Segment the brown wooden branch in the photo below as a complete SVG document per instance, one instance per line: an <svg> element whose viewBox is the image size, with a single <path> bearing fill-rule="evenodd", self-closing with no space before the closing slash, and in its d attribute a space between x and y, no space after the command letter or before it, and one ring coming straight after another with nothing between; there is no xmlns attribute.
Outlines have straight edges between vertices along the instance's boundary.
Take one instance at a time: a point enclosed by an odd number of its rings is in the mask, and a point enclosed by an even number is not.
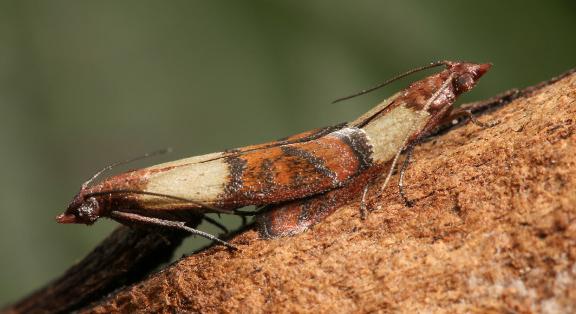
<svg viewBox="0 0 576 314"><path fill-rule="evenodd" d="M1 312L12 313L56 313L67 312L80 308L122 286L136 282L142 279L145 275L170 259L175 249L179 246L186 235L182 233L167 232L161 233L141 228L131 228L124 226L118 228L81 261L69 269L61 276L37 291Z"/></svg>
<svg viewBox="0 0 576 314"><path fill-rule="evenodd" d="M412 165L406 173L407 195L416 202L413 208L405 208L394 185L389 186L382 195L376 195L377 185L371 190L370 199L375 209L364 222L359 219L358 200L342 208L327 220L302 235L270 241L260 240L254 231L244 232L231 241L242 249L235 253L218 246L185 258L138 283L121 289L83 309L85 313L132 312L138 311L159 312L278 312L327 311L350 312L387 311L416 312L428 311L469 312L505 311L516 312L574 312L576 308L576 77L573 72L524 90L507 94L467 108L480 113L491 107L491 112L479 117L484 121L499 120L499 125L484 130L471 123L438 136L418 147Z"/></svg>

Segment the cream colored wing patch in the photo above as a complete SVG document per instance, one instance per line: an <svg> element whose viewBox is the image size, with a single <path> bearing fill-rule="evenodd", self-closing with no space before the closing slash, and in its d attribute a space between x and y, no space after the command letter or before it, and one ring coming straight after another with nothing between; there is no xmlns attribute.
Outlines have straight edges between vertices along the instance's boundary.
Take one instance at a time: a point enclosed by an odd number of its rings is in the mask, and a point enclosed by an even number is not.
<svg viewBox="0 0 576 314"><path fill-rule="evenodd" d="M416 130L420 130L425 124L430 116L426 111L415 111L403 105L398 105L385 115L378 117L367 124L363 128L367 135L373 150L373 158L375 162L387 162L393 158L401 147L408 136Z"/></svg>
<svg viewBox="0 0 576 314"><path fill-rule="evenodd" d="M150 169L163 168L170 166L178 166L178 167L155 173L150 173L147 177L148 182L145 188L146 192L162 194L188 199L201 203L212 204L216 202L218 195L222 194L229 179L229 167L224 159L216 159L206 162L190 162L194 157L153 167ZM185 163L181 167L178 162Z"/></svg>

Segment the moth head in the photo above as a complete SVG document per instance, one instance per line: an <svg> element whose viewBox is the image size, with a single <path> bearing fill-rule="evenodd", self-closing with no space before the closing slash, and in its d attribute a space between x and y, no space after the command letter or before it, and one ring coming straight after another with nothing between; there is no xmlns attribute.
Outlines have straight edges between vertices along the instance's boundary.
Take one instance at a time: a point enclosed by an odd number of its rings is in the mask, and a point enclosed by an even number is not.
<svg viewBox="0 0 576 314"><path fill-rule="evenodd" d="M479 79L490 69L491 65L487 63L483 64L467 63L454 63L451 69L454 76L452 83L453 88L456 95L461 94L470 90L474 87Z"/></svg>
<svg viewBox="0 0 576 314"><path fill-rule="evenodd" d="M59 223L69 224L70 223L76 223L89 225L94 223L99 217L100 205L96 197L92 196L85 196L84 190L81 190L74 198L64 213L61 214L56 217L56 221Z"/></svg>

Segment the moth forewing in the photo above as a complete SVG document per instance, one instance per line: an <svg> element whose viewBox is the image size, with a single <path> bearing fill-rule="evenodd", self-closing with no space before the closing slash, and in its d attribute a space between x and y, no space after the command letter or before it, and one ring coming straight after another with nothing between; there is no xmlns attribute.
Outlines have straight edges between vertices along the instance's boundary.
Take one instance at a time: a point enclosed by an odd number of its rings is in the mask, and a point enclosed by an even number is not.
<svg viewBox="0 0 576 314"><path fill-rule="evenodd" d="M291 201L295 204L275 213L275 224L296 217L303 223L278 229L269 224L270 230L304 230L329 214L336 204L350 198L338 194L338 189L344 187L348 194L355 193L358 188L363 189L383 166L396 159L401 150L428 130L445 114L459 94L472 88L477 80L490 66L446 61L447 69L412 84L407 88L391 97L351 123L305 132L279 141L178 160L113 176L89 187L90 180L85 184L64 213L56 219L62 223L78 223L91 224L100 217L110 217L122 223L136 223L156 225L184 230L212 239L201 232L192 232L185 224L187 215L197 216L209 212L233 213L235 209L249 205L273 204ZM331 204L323 207L319 202L309 201L308 206L319 206L326 209L315 210L316 214L311 216L303 211L297 200L323 193L331 198Z"/></svg>

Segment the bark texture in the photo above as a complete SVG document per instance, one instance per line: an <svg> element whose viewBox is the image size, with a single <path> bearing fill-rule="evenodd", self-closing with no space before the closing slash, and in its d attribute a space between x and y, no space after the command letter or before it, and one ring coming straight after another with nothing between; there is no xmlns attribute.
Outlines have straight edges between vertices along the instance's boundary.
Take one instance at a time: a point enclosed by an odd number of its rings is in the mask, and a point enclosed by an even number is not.
<svg viewBox="0 0 576 314"><path fill-rule="evenodd" d="M137 311L266 312L344 312L395 311L406 312L532 312L555 313L576 311L576 77L572 74L555 83L530 92L498 110L480 117L483 121L500 120L498 125L485 129L469 124L428 141L417 148L414 161L406 173L407 195L416 202L412 209L403 206L394 183L379 196L375 186L369 195L375 209L364 222L360 220L357 201L343 208L310 231L294 237L268 241L259 240L255 231L247 231L231 241L240 247L241 251L231 252L219 246L188 257L139 283L121 290L90 307L83 309L85 313L132 312Z"/></svg>

